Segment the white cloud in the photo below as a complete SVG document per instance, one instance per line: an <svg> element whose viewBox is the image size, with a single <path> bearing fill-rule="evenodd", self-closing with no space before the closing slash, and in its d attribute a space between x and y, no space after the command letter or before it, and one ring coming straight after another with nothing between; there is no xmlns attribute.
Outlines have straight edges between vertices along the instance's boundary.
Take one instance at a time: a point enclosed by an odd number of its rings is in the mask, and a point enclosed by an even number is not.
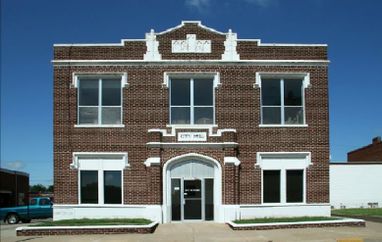
<svg viewBox="0 0 382 242"><path fill-rule="evenodd" d="M185 0L185 5L191 8L197 9L200 12L202 12L206 10L206 8L210 5L210 1L212 0Z"/></svg>
<svg viewBox="0 0 382 242"><path fill-rule="evenodd" d="M5 169L17 170L21 170L25 167L25 163L23 161L18 160L14 161L2 162L2 167L7 168Z"/></svg>

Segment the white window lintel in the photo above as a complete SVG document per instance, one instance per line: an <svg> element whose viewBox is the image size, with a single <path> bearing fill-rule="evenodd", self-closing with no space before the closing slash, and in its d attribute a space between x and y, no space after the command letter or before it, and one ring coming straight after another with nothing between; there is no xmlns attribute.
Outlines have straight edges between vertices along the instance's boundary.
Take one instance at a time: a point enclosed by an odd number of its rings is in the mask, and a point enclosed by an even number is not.
<svg viewBox="0 0 382 242"><path fill-rule="evenodd" d="M79 169L80 165L80 160L81 158L86 159L101 159L106 158L110 159L111 158L120 159L122 160L124 164L124 168L128 168L130 165L128 162L128 153L126 152L73 152L72 159L72 163L70 164L70 168L73 169Z"/></svg>
<svg viewBox="0 0 382 242"><path fill-rule="evenodd" d="M261 82L262 78L276 78L280 79L287 78L298 78L303 80L303 87L306 88L310 87L311 86L310 81L310 73L306 72L256 72L256 80L254 84L254 88L261 88Z"/></svg>
<svg viewBox="0 0 382 242"><path fill-rule="evenodd" d="M304 169L308 167L308 166L312 164L311 159L311 152L257 152L257 162L255 165L260 167L262 169Z"/></svg>
<svg viewBox="0 0 382 242"><path fill-rule="evenodd" d="M218 72L164 72L163 77L164 75L163 84L162 82L163 87L168 88L169 88L170 78L213 78L213 82L214 88L218 88L221 85L220 80L220 73Z"/></svg>
<svg viewBox="0 0 382 242"><path fill-rule="evenodd" d="M112 77L117 78L121 78L121 87L123 88L128 87L128 77L127 72L73 72L72 75L72 87L77 88L79 87L79 80L81 77L92 78L90 77L99 78Z"/></svg>

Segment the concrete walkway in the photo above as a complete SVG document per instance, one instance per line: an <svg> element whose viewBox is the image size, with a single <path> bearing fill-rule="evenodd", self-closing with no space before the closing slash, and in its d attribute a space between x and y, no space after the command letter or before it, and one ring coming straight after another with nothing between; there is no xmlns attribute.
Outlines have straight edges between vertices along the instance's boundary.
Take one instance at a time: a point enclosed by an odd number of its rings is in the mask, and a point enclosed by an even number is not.
<svg viewBox="0 0 382 242"><path fill-rule="evenodd" d="M242 242L251 241L274 242L278 241L283 242L294 241L314 241L318 242L335 241L339 239L354 238L363 239L364 242L382 242L382 223L367 222L366 228L352 227L324 228L290 229L259 231L233 231L226 224L209 223L204 223L163 224L158 227L154 234L143 234L103 235L60 236L32 237L16 237L14 229L18 226L1 224L1 242L42 241L67 242L78 241L89 241L93 242L106 241L150 242L202 242L219 241L234 242L238 241Z"/></svg>

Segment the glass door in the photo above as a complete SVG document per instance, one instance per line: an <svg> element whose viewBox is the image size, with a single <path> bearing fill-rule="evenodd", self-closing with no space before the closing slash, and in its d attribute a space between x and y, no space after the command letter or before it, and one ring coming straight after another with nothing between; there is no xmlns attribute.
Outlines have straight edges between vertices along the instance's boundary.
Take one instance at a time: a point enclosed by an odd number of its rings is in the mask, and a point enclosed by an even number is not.
<svg viewBox="0 0 382 242"><path fill-rule="evenodd" d="M202 218L202 189L201 180L196 179L194 180L184 180L184 219L187 220L201 220Z"/></svg>

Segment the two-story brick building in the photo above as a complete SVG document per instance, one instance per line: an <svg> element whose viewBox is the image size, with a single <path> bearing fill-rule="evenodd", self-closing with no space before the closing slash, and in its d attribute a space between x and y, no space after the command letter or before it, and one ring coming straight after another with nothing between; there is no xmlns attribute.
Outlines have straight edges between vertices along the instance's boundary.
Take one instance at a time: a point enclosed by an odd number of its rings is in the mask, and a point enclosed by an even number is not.
<svg viewBox="0 0 382 242"><path fill-rule="evenodd" d="M159 33L152 30L144 39L126 39L114 44L54 44L54 172L55 194L54 219L109 217L143 217L162 222L197 220L227 221L238 218L281 216L329 216L329 163L328 72L327 46L320 44L264 44L258 39L239 39L233 31L220 32L195 21L183 21L180 25Z"/></svg>

